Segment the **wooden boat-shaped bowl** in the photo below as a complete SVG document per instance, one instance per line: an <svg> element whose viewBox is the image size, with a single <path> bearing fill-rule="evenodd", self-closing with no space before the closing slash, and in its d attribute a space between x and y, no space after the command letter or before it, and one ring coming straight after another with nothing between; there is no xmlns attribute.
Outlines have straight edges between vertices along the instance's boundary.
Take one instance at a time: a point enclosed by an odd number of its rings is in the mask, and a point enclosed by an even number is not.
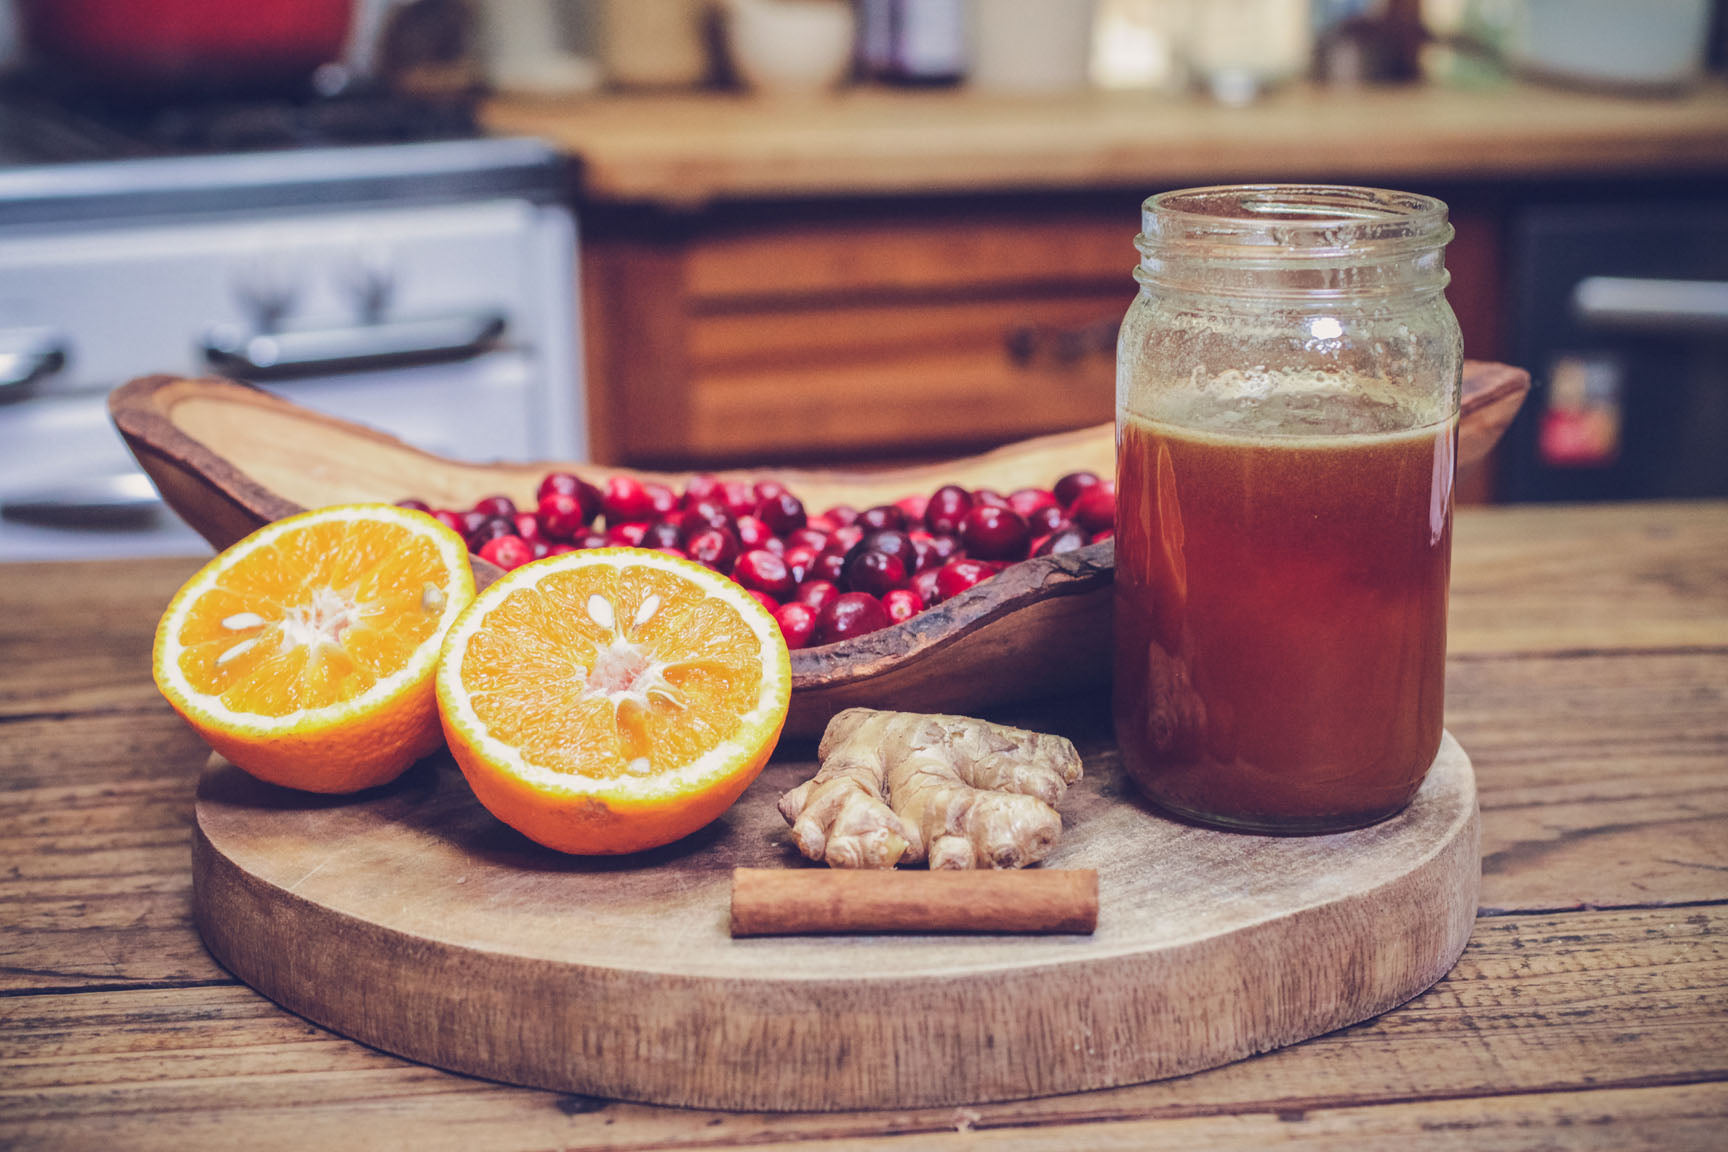
<svg viewBox="0 0 1728 1152"><path fill-rule="evenodd" d="M553 462L476 464L453 461L420 451L382 433L300 407L254 387L223 379L152 376L132 381L112 392L109 405L114 423L171 508L219 550L272 520L327 504L418 497L436 506L465 507L494 492L529 505L540 479L549 470L568 469L595 481L620 471L677 484L682 476ZM788 734L817 735L835 712L854 705L963 713L1014 701L1070 693L1109 679L1113 545L1105 542L1065 555L1028 560L900 625L841 643L792 653L794 692ZM862 508L950 483L1003 490L1044 485L1079 468L1114 474L1114 431L1105 425L1029 440L977 456L930 465L875 472L762 470L721 474L781 479L814 510L843 502ZM1471 363L1466 366L1459 457L1464 466L1487 454L1515 413L1529 385L1527 373L1502 365ZM501 572L477 557L472 563L482 587Z"/></svg>

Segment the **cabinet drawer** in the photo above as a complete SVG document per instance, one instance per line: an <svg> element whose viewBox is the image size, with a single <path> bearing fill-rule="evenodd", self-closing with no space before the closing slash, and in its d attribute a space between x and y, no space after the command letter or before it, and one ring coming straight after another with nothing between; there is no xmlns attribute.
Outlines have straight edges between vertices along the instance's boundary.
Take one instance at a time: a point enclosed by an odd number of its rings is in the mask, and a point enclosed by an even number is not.
<svg viewBox="0 0 1728 1152"><path fill-rule="evenodd" d="M1006 217L977 216L785 222L770 229L718 230L692 243L687 256L686 286L691 300L701 305L859 295L1055 289L1115 282L1132 292L1131 272L1138 258L1132 244L1139 218L1132 213L1019 213Z"/></svg>
<svg viewBox="0 0 1728 1152"><path fill-rule="evenodd" d="M1132 295L1119 289L1016 296L998 299L711 313L692 316L688 352L689 406L681 443L665 445L674 453L715 461L813 456L817 454L882 455L996 442L1107 421L1113 409L1114 330Z"/></svg>

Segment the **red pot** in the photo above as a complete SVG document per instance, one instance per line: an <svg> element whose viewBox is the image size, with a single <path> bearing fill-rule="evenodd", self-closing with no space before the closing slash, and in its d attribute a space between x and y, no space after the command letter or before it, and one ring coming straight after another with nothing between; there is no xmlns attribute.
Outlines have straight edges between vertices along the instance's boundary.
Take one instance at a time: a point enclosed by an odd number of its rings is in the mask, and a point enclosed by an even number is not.
<svg viewBox="0 0 1728 1152"><path fill-rule="evenodd" d="M36 58L59 69L63 79L95 86L169 95L278 89L302 84L319 66L342 56L355 0L19 0L25 38Z"/></svg>

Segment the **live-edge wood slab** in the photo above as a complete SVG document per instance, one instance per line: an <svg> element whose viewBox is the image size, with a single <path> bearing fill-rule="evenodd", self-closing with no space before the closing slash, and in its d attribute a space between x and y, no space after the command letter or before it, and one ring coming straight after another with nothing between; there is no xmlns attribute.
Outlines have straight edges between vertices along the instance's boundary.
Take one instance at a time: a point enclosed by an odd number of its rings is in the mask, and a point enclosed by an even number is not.
<svg viewBox="0 0 1728 1152"><path fill-rule="evenodd" d="M1110 752L1087 758L1087 777L1064 800L1065 840L1047 866L1098 869L1102 911L1094 936L900 936L731 939L726 928L732 867L801 867L773 801L811 766L776 760L726 817L682 842L642 856L600 860L563 857L524 840L478 807L447 755L429 758L392 786L350 798L313 797L262 784L214 757L198 788L194 858L195 918L212 953L237 975L283 1006L365 1043L455 1071L597 1096L724 1109L827 1110L960 1104L1079 1091L1180 1075L1302 1040L1387 1011L1434 984L1459 957L1474 921L1480 873L1475 782L1468 757L1449 735L1415 803L1402 815L1369 829L1318 838L1271 838L1210 831L1162 819L1135 801Z"/></svg>

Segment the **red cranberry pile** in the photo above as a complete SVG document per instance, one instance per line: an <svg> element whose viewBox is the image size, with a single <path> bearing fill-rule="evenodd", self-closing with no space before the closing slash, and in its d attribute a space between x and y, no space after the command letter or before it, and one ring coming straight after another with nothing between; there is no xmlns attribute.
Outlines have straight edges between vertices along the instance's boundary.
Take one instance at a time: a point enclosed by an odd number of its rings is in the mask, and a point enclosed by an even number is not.
<svg viewBox="0 0 1728 1152"><path fill-rule="evenodd" d="M613 475L601 489L569 473L549 473L538 488L536 509L522 512L507 496L489 496L467 511L433 509L419 500L400 500L401 506L427 512L465 537L470 550L500 568L511 569L542 557L585 548L628 546L655 549L695 561L731 577L773 612L791 649L831 643L884 628L971 588L1018 560L1073 551L1113 534L1115 487L1089 471L1063 476L1052 489L1026 488L1008 494L952 485L860 511L843 504L809 516L800 500L777 481L748 482L698 475L680 493L662 484Z"/></svg>

